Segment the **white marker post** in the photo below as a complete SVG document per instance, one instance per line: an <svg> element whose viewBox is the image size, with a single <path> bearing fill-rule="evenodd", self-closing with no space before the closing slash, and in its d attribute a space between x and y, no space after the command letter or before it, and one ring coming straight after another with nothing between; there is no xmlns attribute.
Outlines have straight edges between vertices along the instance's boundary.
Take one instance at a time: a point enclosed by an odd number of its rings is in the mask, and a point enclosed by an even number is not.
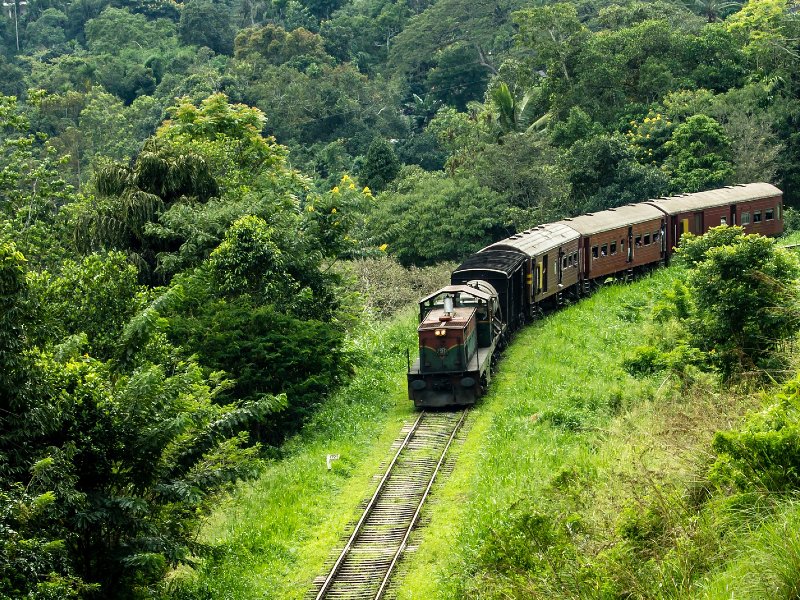
<svg viewBox="0 0 800 600"><path fill-rule="evenodd" d="M340 458L340 454L328 454L326 459L327 469L330 470L332 469L332 461L337 460Z"/></svg>

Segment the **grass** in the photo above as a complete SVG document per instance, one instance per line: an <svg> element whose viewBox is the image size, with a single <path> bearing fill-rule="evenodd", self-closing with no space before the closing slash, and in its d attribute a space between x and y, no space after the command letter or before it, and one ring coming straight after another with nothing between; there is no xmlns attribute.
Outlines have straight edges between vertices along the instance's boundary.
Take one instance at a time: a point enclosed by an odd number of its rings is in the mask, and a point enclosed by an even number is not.
<svg viewBox="0 0 800 600"><path fill-rule="evenodd" d="M794 231L785 234L778 238L777 241L778 245L782 246L800 244L800 231Z"/></svg>
<svg viewBox="0 0 800 600"><path fill-rule="evenodd" d="M730 426L759 401L752 395L739 396L720 391L713 377L696 373L690 383L662 373L635 379L621 367L635 346L652 342L660 333L648 318L653 305L671 285L678 271L662 270L633 285L609 287L521 332L504 358L493 388L474 416L472 431L460 451L454 474L437 490L438 503L430 509L429 526L418 533L417 547L399 587L398 598L593 598L630 596L636 598L686 598L699 594L709 572L734 556L741 539L720 540L713 528L720 523L697 508L707 492L696 485L708 460L708 442L716 430Z"/></svg>
<svg viewBox="0 0 800 600"><path fill-rule="evenodd" d="M302 598L322 570L324 563L357 513L359 504L375 486L373 475L377 473L403 423L414 411L407 397L405 378L405 348L415 345L414 315L410 311L387 326L377 326L364 333L354 344L363 361L352 383L329 400L300 435L285 444L282 458L269 463L257 480L240 485L212 516L204 529L202 540L216 547L215 558L206 560L195 569L181 569L172 575L171 596L178 598L250 599L259 598ZM329 472L326 467L326 454L340 454Z"/></svg>

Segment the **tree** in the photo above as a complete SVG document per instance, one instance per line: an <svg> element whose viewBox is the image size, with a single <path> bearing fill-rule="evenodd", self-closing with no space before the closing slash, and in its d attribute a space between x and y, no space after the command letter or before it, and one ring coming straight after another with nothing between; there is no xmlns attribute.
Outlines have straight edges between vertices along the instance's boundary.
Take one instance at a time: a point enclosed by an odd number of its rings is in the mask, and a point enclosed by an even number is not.
<svg viewBox="0 0 800 600"><path fill-rule="evenodd" d="M60 10L53 8L48 8L43 12L39 18L27 25L25 34L26 40L26 46L30 49L34 48L55 49L66 42L66 34L65 30L67 23L67 16Z"/></svg>
<svg viewBox="0 0 800 600"><path fill-rule="evenodd" d="M777 247L774 241L759 235L745 235L742 227L714 227L703 237L684 235L677 252L690 267L688 283L694 308L689 324L689 330L696 346L708 353L725 377L754 369L780 368L784 359L780 351L782 342L794 336L800 326L800 314L797 310L799 263L785 250Z"/></svg>
<svg viewBox="0 0 800 600"><path fill-rule="evenodd" d="M498 122L503 133L515 132L525 128L530 125L531 117L526 111L530 103L532 93L526 93L522 98L518 99L512 93L507 84L503 82L490 90L490 99L496 110L498 115Z"/></svg>
<svg viewBox="0 0 800 600"><path fill-rule="evenodd" d="M489 1L481 0L467 4L456 0L442 0L431 4L424 11L411 17L403 29L394 39L389 51L389 62L403 73L412 75L415 81L420 81L436 63L436 57L446 57L451 60L452 55L438 53L452 45L462 46L473 62L479 64L487 73L495 73L497 69L495 62L497 55L510 48L513 32L507 15L520 5L516 0ZM439 80L444 86L445 74L439 74ZM458 78L462 73L460 68L453 73Z"/></svg>
<svg viewBox="0 0 800 600"><path fill-rule="evenodd" d="M611 136L604 134L575 142L564 155L562 161L571 185L571 202L570 211L575 214L605 209L660 196L668 190L668 180L657 167L650 165L643 165L637 161L631 148L620 135Z"/></svg>
<svg viewBox="0 0 800 600"><path fill-rule="evenodd" d="M58 275L52 278L40 293L43 305L41 317L45 324L46 332L42 337L49 339L64 339L81 334L87 336L86 347L93 357L105 360L119 357L120 343L125 325L141 309L146 298L144 291L138 284L136 267L127 261L124 254L117 252L104 255L94 254L87 256L79 262L69 260L62 262Z"/></svg>
<svg viewBox="0 0 800 600"><path fill-rule="evenodd" d="M731 142L721 125L714 119L705 115L695 115L676 127L669 141L663 145L668 154L664 164L664 169L672 179L672 189L676 192L695 192L722 186L731 182L734 173L731 161Z"/></svg>
<svg viewBox="0 0 800 600"><path fill-rule="evenodd" d="M330 62L330 57L325 51L323 39L318 35L302 28L288 32L281 27L271 24L261 27L242 30L236 35L234 54L237 60L250 63L259 68L266 64L278 66L292 61L300 68L307 67L309 63L323 63Z"/></svg>
<svg viewBox="0 0 800 600"><path fill-rule="evenodd" d="M381 138L376 138L369 146L360 175L360 181L369 188L377 192L381 191L396 178L400 169L400 164L392 145L387 141Z"/></svg>
<svg viewBox="0 0 800 600"><path fill-rule="evenodd" d="M98 16L86 22L86 42L93 55L127 56L133 58L129 51L141 58L145 52L149 54L158 49L165 51L173 47L177 41L175 24L166 19L148 20L143 14L134 14L124 8L116 8L108 6Z"/></svg>
<svg viewBox="0 0 800 600"><path fill-rule="evenodd" d="M406 266L431 264L447 260L459 260L507 234L506 227L506 206L498 194L487 188L472 176L449 177L442 173L426 173L414 167L396 185L396 190L385 192L378 197L375 207L368 217L367 231L377 232L371 240L375 246L382 246Z"/></svg>
<svg viewBox="0 0 800 600"><path fill-rule="evenodd" d="M717 97L713 110L714 116L722 125L731 141L731 161L735 170L734 181L740 182L763 181L774 181L780 165L779 157L783 148L772 126L772 116L761 108L765 101L765 94L761 86L751 85L740 89L732 90L723 96Z"/></svg>
<svg viewBox="0 0 800 600"><path fill-rule="evenodd" d="M514 20L519 27L518 43L534 52L538 65L548 68L550 76L558 76L569 82L571 78L571 56L578 52L588 39L590 33L578 18L577 11L573 4L557 3L553 5L523 10L514 14Z"/></svg>
<svg viewBox="0 0 800 600"><path fill-rule="evenodd" d="M4 534L0 549L0 595L48 599L84 597L91 591L99 598L133 598L162 579L166 570L204 551L195 539L200 518L210 510L218 493L239 478L255 474L257 448L245 448L247 437L239 434L283 401L269 395L236 404L218 403L219 395L230 385L216 373L207 377L192 359L181 359L176 349L165 342L162 320L150 305L118 329L117 347L126 346L125 362L102 362L89 356L84 332L65 338L56 330L41 327L36 341L28 335L37 321L36 308L49 283L42 277L32 286L23 256L10 244L0 244L0 418L0 529ZM70 325L71 332L86 326L102 329L96 321L109 315L96 309L112 287L99 278L85 277L83 287L64 304L95 303ZM48 293L64 293L59 285ZM101 298L90 297L99 290Z"/></svg>
<svg viewBox="0 0 800 600"><path fill-rule="evenodd" d="M184 43L208 47L220 54L231 54L233 49L234 32L231 18L232 8L224 3L212 2L208 0L189 0L182 8L178 31Z"/></svg>
<svg viewBox="0 0 800 600"><path fill-rule="evenodd" d="M727 19L724 26L740 41L744 55L751 60L756 72L767 77L773 74L788 75L796 70L798 59L798 38L797 34L800 29L800 20L787 0L749 0L738 12Z"/></svg>
<svg viewBox="0 0 800 600"><path fill-rule="evenodd" d="M47 264L66 253L59 218L61 207L73 198L74 190L62 176L61 170L64 160L57 157L55 148L48 143L45 134L33 135L29 133L29 119L19 108L16 98L0 95L0 130L3 134L0 140L0 239L13 239L19 249L30 254L33 260L40 264Z"/></svg>
<svg viewBox="0 0 800 600"><path fill-rule="evenodd" d="M230 224L245 214L261 216L289 230L297 229L299 216L298 198L307 192L307 182L286 165L286 149L260 133L265 118L260 111L240 104L231 105L223 94L214 94L197 106L185 98L169 111L171 116L147 142L131 168L125 165L110 164L99 171L96 184L99 199L76 204L71 212L78 239L83 250L104 249L125 250L136 255L142 277L146 282L166 281L179 271L199 265L221 241Z"/></svg>
<svg viewBox="0 0 800 600"><path fill-rule="evenodd" d="M490 70L475 59L475 49L472 45L465 43L456 43L438 51L435 57L436 65L428 71L425 82L432 96L444 103L455 107L460 110L465 110L470 101L480 100L483 96L485 88L491 74Z"/></svg>

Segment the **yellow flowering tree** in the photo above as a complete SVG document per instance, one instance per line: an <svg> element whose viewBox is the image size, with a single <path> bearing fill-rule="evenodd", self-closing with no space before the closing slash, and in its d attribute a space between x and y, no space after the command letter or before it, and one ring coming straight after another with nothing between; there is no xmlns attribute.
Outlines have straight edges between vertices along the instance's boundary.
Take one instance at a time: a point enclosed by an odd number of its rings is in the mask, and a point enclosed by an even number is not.
<svg viewBox="0 0 800 600"><path fill-rule="evenodd" d="M315 240L319 252L327 259L335 259L353 256L359 252L360 244L356 238L360 237L357 233L363 221L363 216L369 203L373 198L369 187L359 188L350 176L345 174L337 185L327 192L310 195L306 201L304 213L304 225L306 233Z"/></svg>
<svg viewBox="0 0 800 600"><path fill-rule="evenodd" d="M629 127L625 134L628 141L631 146L638 161L644 164L662 165L668 154L664 148L664 144L669 140L675 127L674 123L664 114L652 110L640 121L632 119L629 123Z"/></svg>

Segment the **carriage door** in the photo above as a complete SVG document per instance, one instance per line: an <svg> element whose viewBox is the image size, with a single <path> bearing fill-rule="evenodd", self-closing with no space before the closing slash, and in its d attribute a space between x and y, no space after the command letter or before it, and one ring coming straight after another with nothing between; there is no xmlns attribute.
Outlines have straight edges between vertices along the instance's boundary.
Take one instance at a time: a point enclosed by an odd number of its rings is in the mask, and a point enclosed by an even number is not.
<svg viewBox="0 0 800 600"><path fill-rule="evenodd" d="M566 255L561 248L559 248L558 255L557 263L558 275L558 284L561 286L563 282L563 272L565 265Z"/></svg>
<svg viewBox="0 0 800 600"><path fill-rule="evenodd" d="M633 230L632 226L628 226L628 249L627 262L632 262L634 259L634 253L633 234Z"/></svg>
<svg viewBox="0 0 800 600"><path fill-rule="evenodd" d="M549 269L548 264L549 256L545 254L542 258L542 289L545 293L548 288L548 271Z"/></svg>
<svg viewBox="0 0 800 600"><path fill-rule="evenodd" d="M661 255L662 259L666 258L667 250L667 238L666 240L667 227L666 220L662 218L660 231L661 235Z"/></svg>
<svg viewBox="0 0 800 600"><path fill-rule="evenodd" d="M736 205L731 205L730 210L731 215L730 220L730 225L733 226L737 225L736 214Z"/></svg>

